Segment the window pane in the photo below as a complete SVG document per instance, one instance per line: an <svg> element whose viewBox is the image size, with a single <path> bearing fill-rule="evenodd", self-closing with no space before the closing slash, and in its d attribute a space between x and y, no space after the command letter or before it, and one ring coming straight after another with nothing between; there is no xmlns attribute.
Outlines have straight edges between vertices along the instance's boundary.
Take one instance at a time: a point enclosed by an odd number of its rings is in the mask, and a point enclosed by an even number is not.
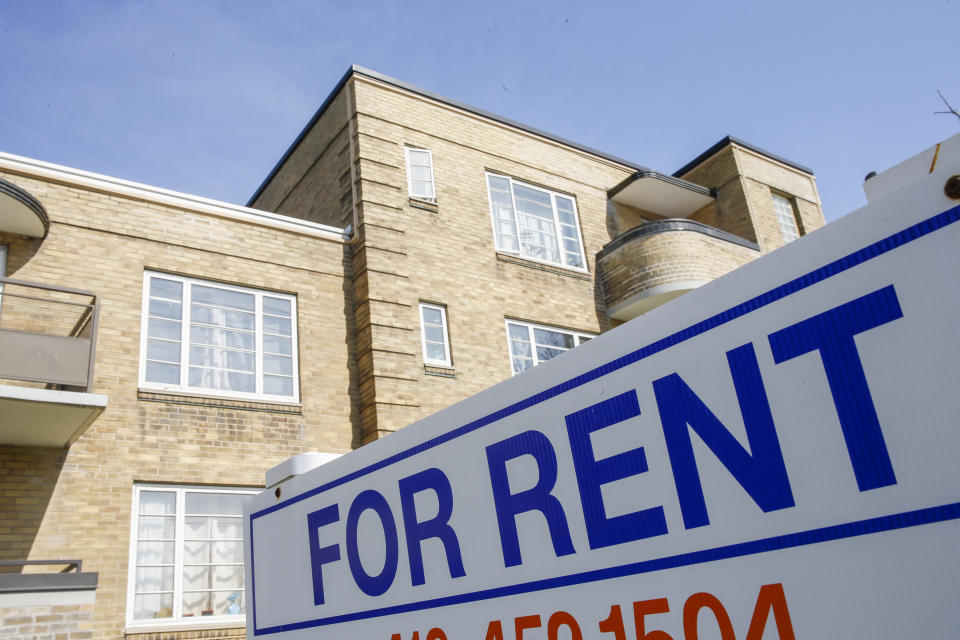
<svg viewBox="0 0 960 640"><path fill-rule="evenodd" d="M263 316L263 331L266 333L275 334L285 336L290 336L292 324L290 319L273 316Z"/></svg>
<svg viewBox="0 0 960 640"><path fill-rule="evenodd" d="M510 323L508 326L509 334L512 339L528 341L529 339L529 333L527 327L520 325Z"/></svg>
<svg viewBox="0 0 960 640"><path fill-rule="evenodd" d="M207 347L190 347L190 365L212 367L253 372L255 368L255 356L254 352L231 350Z"/></svg>
<svg viewBox="0 0 960 640"><path fill-rule="evenodd" d="M430 342L426 342L426 356L428 360L442 361L446 361L446 351L444 345Z"/></svg>
<svg viewBox="0 0 960 640"><path fill-rule="evenodd" d="M185 513L190 515L201 514L226 515L242 515L242 503L247 496L240 494L203 492L187 492L185 496Z"/></svg>
<svg viewBox="0 0 960 640"><path fill-rule="evenodd" d="M183 571L183 587L186 597L186 592L211 589L227 589L234 590L243 588L243 566L192 566L186 565Z"/></svg>
<svg viewBox="0 0 960 640"><path fill-rule="evenodd" d="M294 396L294 388L293 379L289 377L282 377L267 375L263 375L263 391L267 394L281 396Z"/></svg>
<svg viewBox="0 0 960 640"><path fill-rule="evenodd" d="M516 198L536 203L548 209L552 208L551 202L549 194L543 191L524 186L518 183L514 183L514 194Z"/></svg>
<svg viewBox="0 0 960 640"><path fill-rule="evenodd" d="M289 376L293 374L292 358L286 356L268 355L264 355L263 360L263 367L264 373L273 374L285 375Z"/></svg>
<svg viewBox="0 0 960 640"><path fill-rule="evenodd" d="M186 540L183 546L183 562L188 565L205 564L214 564L213 551L213 543L209 541L200 541Z"/></svg>
<svg viewBox="0 0 960 640"><path fill-rule="evenodd" d="M182 300L182 283L178 281L174 281L156 277L151 277L150 292L151 297L159 297L174 300Z"/></svg>
<svg viewBox="0 0 960 640"><path fill-rule="evenodd" d="M242 519L234 517L219 517L212 520L212 534L214 539L219 540L237 540L242 539Z"/></svg>
<svg viewBox="0 0 960 640"><path fill-rule="evenodd" d="M408 155L411 166L429 166L430 162L430 154L424 151L412 150L408 150Z"/></svg>
<svg viewBox="0 0 960 640"><path fill-rule="evenodd" d="M256 388L255 375L217 369L203 369L195 367L189 367L189 386L196 387L254 393Z"/></svg>
<svg viewBox="0 0 960 640"><path fill-rule="evenodd" d="M179 384L180 380L180 367L176 364L165 364L147 361L146 365L145 376L146 381L164 384Z"/></svg>
<svg viewBox="0 0 960 640"><path fill-rule="evenodd" d="M234 291L194 284L192 288L191 301L222 307L246 311L254 311L255 307L255 298L254 294Z"/></svg>
<svg viewBox="0 0 960 640"><path fill-rule="evenodd" d="M571 348L575 345L574 340L574 336L571 334L537 328L534 328L534 332L535 340L538 345L555 346L567 348Z"/></svg>
<svg viewBox="0 0 960 640"><path fill-rule="evenodd" d="M511 352L513 356L532 357L532 349L530 343L525 341L511 340Z"/></svg>
<svg viewBox="0 0 960 640"><path fill-rule="evenodd" d="M566 350L541 347L537 347L537 356L540 362L545 361L562 354Z"/></svg>
<svg viewBox="0 0 960 640"><path fill-rule="evenodd" d="M443 327L426 324L424 326L424 331L425 337L428 342L440 343L441 344L445 343L445 339Z"/></svg>
<svg viewBox="0 0 960 640"><path fill-rule="evenodd" d="M436 308L430 307L423 305L421 310L424 322L433 325L442 325L442 312Z"/></svg>
<svg viewBox="0 0 960 640"><path fill-rule="evenodd" d="M150 318L148 321L148 336L152 337L165 339L180 340L181 336L181 323L172 321Z"/></svg>
<svg viewBox="0 0 960 640"><path fill-rule="evenodd" d="M274 298L267 296L263 296L262 303L263 312L267 314L289 317L291 316L291 301L287 299Z"/></svg>
<svg viewBox="0 0 960 640"><path fill-rule="evenodd" d="M291 338L263 335L263 350L267 353L271 353L287 355L292 355L292 342Z"/></svg>
<svg viewBox="0 0 960 640"><path fill-rule="evenodd" d="M181 342L165 341L150 339L147 346L147 359L176 363L180 363Z"/></svg>
<svg viewBox="0 0 960 640"><path fill-rule="evenodd" d="M174 514L176 510L176 493L172 491L140 491L139 510L140 515L157 514Z"/></svg>
<svg viewBox="0 0 960 640"><path fill-rule="evenodd" d="M175 541L140 541L137 545L136 563L139 565L174 564Z"/></svg>
<svg viewBox="0 0 960 640"><path fill-rule="evenodd" d="M250 332L221 329L192 325L190 331L190 339L192 344L201 344L220 347L226 347L238 349L254 350L255 346L255 334Z"/></svg>
<svg viewBox="0 0 960 640"><path fill-rule="evenodd" d="M149 303L149 315L178 320L181 318L182 308L182 303L156 299L151 299Z"/></svg>
<svg viewBox="0 0 960 640"><path fill-rule="evenodd" d="M432 179L430 167L426 166L412 166L410 175L413 180L430 182Z"/></svg>
<svg viewBox="0 0 960 640"><path fill-rule="evenodd" d="M516 374L520 373L532 367L534 362L530 359L513 357L512 360L513 368L513 372Z"/></svg>
<svg viewBox="0 0 960 640"><path fill-rule="evenodd" d="M136 577L135 592L140 593L154 591L172 591L174 586L174 567L137 567L136 572Z"/></svg>
<svg viewBox="0 0 960 640"><path fill-rule="evenodd" d="M182 600L182 605L183 615L191 617L211 615L214 614L212 593L206 592L199 593L192 592L190 593L184 593Z"/></svg>
<svg viewBox="0 0 960 640"><path fill-rule="evenodd" d="M211 539L211 529L212 519L206 516L187 516L184 520L184 538L190 540L207 540Z"/></svg>
<svg viewBox="0 0 960 640"><path fill-rule="evenodd" d="M433 187L432 182L428 182L416 180L411 180L411 195L418 197L425 197L430 198L434 197Z"/></svg>
<svg viewBox="0 0 960 640"><path fill-rule="evenodd" d="M191 306L191 321L195 323L199 323L235 329L243 329L252 331L255 327L255 315L251 313L233 311L217 308L201 306L195 304Z"/></svg>
<svg viewBox="0 0 960 640"><path fill-rule="evenodd" d="M503 191L510 191L510 184L508 179L498 176L488 175L488 183L490 188Z"/></svg>
<svg viewBox="0 0 960 640"><path fill-rule="evenodd" d="M173 597L173 593L165 593L163 594L155 594L137 595L134 599L134 618L138 620L149 619L159 619L172 617Z"/></svg>
<svg viewBox="0 0 960 640"><path fill-rule="evenodd" d="M567 253L565 256L565 263L569 266L580 268L584 266L581 258L579 254L575 254Z"/></svg>
<svg viewBox="0 0 960 640"><path fill-rule="evenodd" d="M160 516L140 516L138 530L138 539L152 539L156 540L173 539L175 536L175 519L172 517Z"/></svg>
<svg viewBox="0 0 960 640"><path fill-rule="evenodd" d="M238 615L244 613L243 591L239 590L233 591L221 591L213 592L212 596L215 615Z"/></svg>

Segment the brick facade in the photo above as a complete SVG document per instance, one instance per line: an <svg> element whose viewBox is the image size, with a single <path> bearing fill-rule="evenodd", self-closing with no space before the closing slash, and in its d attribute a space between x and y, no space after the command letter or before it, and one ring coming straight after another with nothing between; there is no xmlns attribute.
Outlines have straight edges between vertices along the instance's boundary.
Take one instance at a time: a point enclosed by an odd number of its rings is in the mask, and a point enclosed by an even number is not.
<svg viewBox="0 0 960 640"><path fill-rule="evenodd" d="M67 450L0 446L0 559L82 558L100 578L90 631L96 639L125 636L133 486L137 483L262 487L265 469L305 451L347 452L511 376L505 321L513 319L596 335L619 323L606 313L621 299L675 279L710 280L781 244L770 191L793 197L802 233L824 224L811 174L732 141L679 177L714 190L717 198L689 217L760 248L689 230L663 231L604 254L604 247L632 229L662 217L651 211L611 202L607 192L637 170L631 165L417 91L374 74L353 71L344 80L259 191L251 207L285 215L259 219L255 211L0 158L0 177L32 193L48 211L51 229L43 240L0 234L0 242L9 245L8 277L94 291L101 305L93 391L109 398L106 410ZM300 402L285 404L243 401L138 388L144 270L154 270L297 296ZM585 271L544 264L495 250L485 173L489 171L563 194L575 200L586 263ZM452 368L424 366L418 303L442 304L447 311ZM436 191L434 203L409 198L404 148L408 146L432 151ZM132 638L232 638L243 630L200 630L187 627L180 631L126 630ZM348 239L295 224L298 220L352 229Z"/></svg>

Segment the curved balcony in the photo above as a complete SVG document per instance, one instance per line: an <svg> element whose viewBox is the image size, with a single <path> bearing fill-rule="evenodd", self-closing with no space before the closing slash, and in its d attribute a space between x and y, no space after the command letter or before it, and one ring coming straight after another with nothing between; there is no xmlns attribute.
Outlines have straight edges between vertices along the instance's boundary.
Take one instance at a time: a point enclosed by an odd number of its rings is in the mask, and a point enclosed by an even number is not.
<svg viewBox="0 0 960 640"><path fill-rule="evenodd" d="M0 179L0 232L4 232L39 238L45 237L49 226L49 219L43 206L29 193L23 189L5 180Z"/></svg>
<svg viewBox="0 0 960 640"><path fill-rule="evenodd" d="M672 299L725 274L757 257L760 249L757 244L704 224L684 219L667 219L648 222L629 230L606 245L597 255L597 270L604 292L608 317L624 321L634 318Z"/></svg>

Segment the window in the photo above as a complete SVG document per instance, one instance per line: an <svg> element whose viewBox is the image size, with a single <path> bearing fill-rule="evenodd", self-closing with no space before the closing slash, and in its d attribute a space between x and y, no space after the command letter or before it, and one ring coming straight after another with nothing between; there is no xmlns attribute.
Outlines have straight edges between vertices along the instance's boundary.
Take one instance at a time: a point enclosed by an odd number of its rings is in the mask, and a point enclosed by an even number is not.
<svg viewBox="0 0 960 640"><path fill-rule="evenodd" d="M789 198L772 192L772 197L774 208L783 239L785 243L795 240L799 237L799 233L796 222L793 203Z"/></svg>
<svg viewBox="0 0 960 640"><path fill-rule="evenodd" d="M254 490L138 485L134 488L127 614L127 622L131 626L197 622L242 623L245 605L243 570L242 501L248 495L255 494Z"/></svg>
<svg viewBox="0 0 960 640"><path fill-rule="evenodd" d="M432 155L429 150L406 148L406 155L409 197L431 201L435 201L435 194Z"/></svg>
<svg viewBox="0 0 960 640"><path fill-rule="evenodd" d="M420 315L422 335L422 344L425 363L429 365L446 366L451 366L448 331L447 326L446 312L444 306L426 303L420 303Z"/></svg>
<svg viewBox="0 0 960 640"><path fill-rule="evenodd" d="M530 368L559 355L591 339L591 335L550 327L531 324L512 320L506 322L513 375L519 374Z"/></svg>
<svg viewBox="0 0 960 640"><path fill-rule="evenodd" d="M296 299L289 295L261 291L148 271L145 276L142 336L140 386L161 391L202 393L246 399L294 402L298 401L296 325Z"/></svg>
<svg viewBox="0 0 960 640"><path fill-rule="evenodd" d="M487 173L489 198L497 250L530 259L580 270L586 270L575 203L572 197L516 181L508 177Z"/></svg>

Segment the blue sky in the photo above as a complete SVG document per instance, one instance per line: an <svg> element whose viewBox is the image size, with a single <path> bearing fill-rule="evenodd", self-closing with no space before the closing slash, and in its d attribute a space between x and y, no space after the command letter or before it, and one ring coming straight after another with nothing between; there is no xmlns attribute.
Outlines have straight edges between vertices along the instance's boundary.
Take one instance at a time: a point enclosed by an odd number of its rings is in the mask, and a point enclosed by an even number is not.
<svg viewBox="0 0 960 640"><path fill-rule="evenodd" d="M499 2L199 1L135 2L0 0L0 149L4 151L243 205L351 63L359 64L429 90L670 174L728 133L814 169L828 222L864 204L861 182L867 171L884 169L960 131L960 118L932 113L943 108L935 90L939 89L960 108L960 0L791 2Z"/></svg>

